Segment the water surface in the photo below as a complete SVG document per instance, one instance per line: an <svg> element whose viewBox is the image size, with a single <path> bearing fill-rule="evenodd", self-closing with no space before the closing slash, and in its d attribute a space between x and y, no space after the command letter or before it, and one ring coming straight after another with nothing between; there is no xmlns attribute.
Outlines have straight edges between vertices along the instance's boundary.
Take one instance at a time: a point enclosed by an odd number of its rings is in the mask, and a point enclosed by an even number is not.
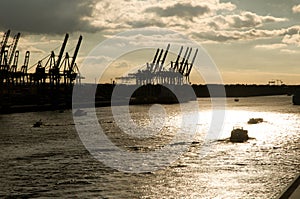
<svg viewBox="0 0 300 199"><path fill-rule="evenodd" d="M6 115L0 115L0 174L0 197L19 197L28 198L51 197L70 198L76 196L80 198L263 198L275 198L295 176L300 170L300 128L299 124L300 114L300 106L293 106L289 96L272 96L265 97L240 98L240 102L234 102L233 98L227 98L226 118L218 139L208 141L209 145L208 152L203 155L205 137L211 121L212 113L210 99L198 99L200 111L199 129L188 151L172 164L163 169L152 172L136 174L125 173L109 168L91 156L80 140L74 126L71 109L62 113L56 112L18 113ZM164 121L162 130L154 137L142 140L132 137L121 131L113 118L109 107L105 107L96 109L99 122L108 136L117 146L129 151L146 153L159 148L170 141L179 127L181 113L178 105L163 105L166 114L157 113L157 118ZM151 105L130 106L132 119L139 125L143 126L148 125L151 120L148 114ZM245 143L231 143L226 140L234 126L241 126L249 131L249 136L254 138ZM252 125L247 124L248 119L254 117L264 118L264 123ZM32 125L41 118L45 125L33 129ZM117 123L125 123L128 121L120 119Z"/></svg>

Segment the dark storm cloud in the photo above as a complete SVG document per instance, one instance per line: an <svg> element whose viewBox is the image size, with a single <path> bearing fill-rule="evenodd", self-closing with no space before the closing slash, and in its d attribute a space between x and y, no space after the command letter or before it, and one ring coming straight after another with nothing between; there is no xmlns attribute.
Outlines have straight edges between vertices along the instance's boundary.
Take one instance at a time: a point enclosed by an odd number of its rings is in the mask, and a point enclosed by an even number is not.
<svg viewBox="0 0 300 199"><path fill-rule="evenodd" d="M178 3L174 5L165 8L157 7L152 7L145 10L146 12L150 12L155 13L159 16L164 17L170 17L175 16L185 18L190 18L198 16L203 15L210 12L210 10L208 6L194 6L190 4L182 4Z"/></svg>
<svg viewBox="0 0 300 199"><path fill-rule="evenodd" d="M91 25L84 17L91 17L93 10L94 0L84 0L86 1L78 0L1 0L0 5L0 27L2 30L11 29L18 31L22 31L32 33L40 33L59 34L61 33L78 31L93 32L97 30L97 28Z"/></svg>

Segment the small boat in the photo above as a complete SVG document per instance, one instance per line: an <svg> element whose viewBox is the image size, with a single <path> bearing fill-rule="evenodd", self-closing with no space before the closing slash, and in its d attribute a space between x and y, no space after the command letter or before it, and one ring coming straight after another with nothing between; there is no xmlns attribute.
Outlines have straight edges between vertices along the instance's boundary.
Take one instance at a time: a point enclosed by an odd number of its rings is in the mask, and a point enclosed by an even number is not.
<svg viewBox="0 0 300 199"><path fill-rule="evenodd" d="M250 118L248 122L246 123L251 124L255 124L263 122L263 118Z"/></svg>
<svg viewBox="0 0 300 199"><path fill-rule="evenodd" d="M234 99L235 102L239 102L239 99L237 98Z"/></svg>
<svg viewBox="0 0 300 199"><path fill-rule="evenodd" d="M299 90L295 91L295 92L292 97L292 101L294 105L300 105L300 90Z"/></svg>
<svg viewBox="0 0 300 199"><path fill-rule="evenodd" d="M79 117L79 116L83 116L87 115L87 111L86 113L85 111L81 109L77 109L74 113L74 116Z"/></svg>
<svg viewBox="0 0 300 199"><path fill-rule="evenodd" d="M231 130L231 134L230 141L233 142L244 142L248 140L249 139L248 132L248 131L243 129L242 127L237 127L239 128L233 128L232 132Z"/></svg>
<svg viewBox="0 0 300 199"><path fill-rule="evenodd" d="M41 118L40 120L33 124L33 127L39 127L43 124Z"/></svg>

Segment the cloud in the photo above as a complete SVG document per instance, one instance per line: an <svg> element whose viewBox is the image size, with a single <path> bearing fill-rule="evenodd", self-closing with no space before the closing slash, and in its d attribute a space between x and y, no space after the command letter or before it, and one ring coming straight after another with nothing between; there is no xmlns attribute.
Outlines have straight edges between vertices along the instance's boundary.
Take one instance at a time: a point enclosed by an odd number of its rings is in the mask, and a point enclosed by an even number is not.
<svg viewBox="0 0 300 199"><path fill-rule="evenodd" d="M208 30L209 28L212 30L237 30L242 31L262 27L268 23L272 23L288 21L287 20L286 18L278 18L270 16L261 16L251 12L239 12L239 14L230 14L224 15L220 14L212 16L208 18L200 19L198 20L196 19L197 24L202 24L205 26L200 28L203 30Z"/></svg>
<svg viewBox="0 0 300 199"><path fill-rule="evenodd" d="M287 18L280 18L272 16L264 16L251 12L238 9L236 5L230 2L222 3L218 0L195 1L187 2L183 0L174 1L168 0L163 1L155 0L149 0L145 1L137 0L126 1L106 0L89 0L85 1L75 0L53 0L49 1L45 0L5 0L0 3L0 29L11 29L33 33L40 33L61 34L67 32L77 32L75 31L90 32L101 31L101 34L108 37L118 32L136 28L155 27L161 27L179 31L202 40L207 40L221 42L235 40L253 39L273 37L285 33L283 30L262 29L266 24L271 23L286 22ZM296 31L296 28L287 30L289 35Z"/></svg>
<svg viewBox="0 0 300 199"><path fill-rule="evenodd" d="M217 10L225 10L232 11L236 9L238 7L236 5L230 2L226 2L228 3L218 3L217 6Z"/></svg>
<svg viewBox="0 0 300 199"><path fill-rule="evenodd" d="M286 29L283 35L283 37L282 42L286 44L300 46L300 26L296 25L297 26L293 26Z"/></svg>
<svg viewBox="0 0 300 199"><path fill-rule="evenodd" d="M105 62L105 63L107 62L111 62L114 60L110 57L101 55L97 56L93 56L89 55L87 57L86 55L84 59L86 60L87 64L92 64L97 65L98 63Z"/></svg>
<svg viewBox="0 0 300 199"><path fill-rule="evenodd" d="M92 16L93 12L93 8L94 0L85 0L87 1L75 0L28 0L25 1L21 0L2 0L0 4L0 27L2 30L7 29L11 29L24 32L34 33L57 34L68 32L82 31L85 32L94 32L102 28L100 27L96 27L90 24L87 18Z"/></svg>
<svg viewBox="0 0 300 199"><path fill-rule="evenodd" d="M297 54L300 53L295 50L285 49L281 49L280 52L286 54Z"/></svg>
<svg viewBox="0 0 300 199"><path fill-rule="evenodd" d="M256 45L255 48L260 49L265 49L267 50L280 49L288 46L285 44L279 43L277 44L270 44L260 45Z"/></svg>
<svg viewBox="0 0 300 199"><path fill-rule="evenodd" d="M298 5L293 6L292 10L294 14L295 13L300 13L300 4Z"/></svg>
<svg viewBox="0 0 300 199"><path fill-rule="evenodd" d="M34 46L20 46L18 50L22 52L29 51L30 51L30 53L40 54L44 54L46 53L45 51Z"/></svg>
<svg viewBox="0 0 300 199"><path fill-rule="evenodd" d="M197 17L202 15L207 14L211 11L209 7L206 5L198 5L194 6L190 4L186 3L176 3L175 5L169 6L165 8L159 7L152 7L145 9L145 12L151 12L156 14L161 17L170 17L175 16L183 18L192 19L193 17Z"/></svg>
<svg viewBox="0 0 300 199"><path fill-rule="evenodd" d="M267 23L280 22L284 22L288 20L285 18L278 18L271 16L261 16L251 12L247 12L243 11L238 14L229 15L223 16L218 16L219 20L217 20L217 22L220 21L220 17L222 19L221 23L224 25L227 25L227 28L237 28L235 29L247 28L260 27Z"/></svg>
<svg viewBox="0 0 300 199"><path fill-rule="evenodd" d="M283 43L290 44L298 46L300 46L300 35L298 34L294 34L292 35L285 35L282 40Z"/></svg>
<svg viewBox="0 0 300 199"><path fill-rule="evenodd" d="M164 27L167 25L160 20L152 19L148 19L150 20L138 20L128 21L127 24L128 25L132 27L138 28L151 27Z"/></svg>
<svg viewBox="0 0 300 199"><path fill-rule="evenodd" d="M205 41L209 40L213 42L217 41L220 42L234 40L253 39L270 37L274 36L278 36L280 30L264 29L260 30L256 28L263 28L271 23L285 22L289 19L270 16L271 15L264 16L251 12L238 9L236 5L230 2L222 3L218 0L195 1L187 2L183 0L174 1L168 0L163 1L155 0L142 1L138 0L124 1L106 0L102 0L97 3L93 13L93 17L89 19L92 25L105 28L105 32L106 36L112 35L118 32L136 28L158 27L167 28L184 33L189 36L193 36L197 38Z"/></svg>
<svg viewBox="0 0 300 199"><path fill-rule="evenodd" d="M220 42L236 41L241 40L250 40L266 38L272 38L277 36L281 36L284 34L285 30L279 29L281 30L265 30L255 29L252 29L243 31L239 30L219 30L215 31L215 30L204 32L193 33L193 36L197 38L207 39L210 40Z"/></svg>
<svg viewBox="0 0 300 199"><path fill-rule="evenodd" d="M290 35L299 34L300 30L300 26L298 25L294 25L296 26L292 26L288 28L287 27L286 34Z"/></svg>
<svg viewBox="0 0 300 199"><path fill-rule="evenodd" d="M123 61L118 61L113 63L111 67L114 67L119 69L122 68L129 68L131 66L129 62L122 60Z"/></svg>

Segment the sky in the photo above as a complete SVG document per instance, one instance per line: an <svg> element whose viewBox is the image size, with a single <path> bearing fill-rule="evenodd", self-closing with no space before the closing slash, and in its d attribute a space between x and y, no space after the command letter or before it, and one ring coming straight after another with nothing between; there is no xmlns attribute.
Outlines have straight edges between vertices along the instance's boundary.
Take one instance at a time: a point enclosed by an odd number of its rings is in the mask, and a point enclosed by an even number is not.
<svg viewBox="0 0 300 199"><path fill-rule="evenodd" d="M77 62L79 66L89 55L91 51L101 42L125 31L142 28L164 28L178 32L198 43L206 50L220 71L224 84L266 84L271 80L281 80L286 84L300 84L300 0L179 0L126 0L122 1L112 0L2 0L0 4L0 32L4 33L7 29L11 29L14 34L21 31L21 38L18 46L21 56L25 55L25 50L31 50L30 66L34 65L37 61L49 55L52 50L57 52L63 41L65 33L70 33L70 40L66 50L72 52L80 34L84 37ZM143 59L134 60L134 55L130 63L128 59L114 62L120 65L111 68L109 74L113 75L115 70L123 71L131 69L129 65L142 65ZM144 57L146 62L152 58L156 50ZM192 79L192 83L203 83L201 79ZM107 77L106 81L115 77Z"/></svg>

